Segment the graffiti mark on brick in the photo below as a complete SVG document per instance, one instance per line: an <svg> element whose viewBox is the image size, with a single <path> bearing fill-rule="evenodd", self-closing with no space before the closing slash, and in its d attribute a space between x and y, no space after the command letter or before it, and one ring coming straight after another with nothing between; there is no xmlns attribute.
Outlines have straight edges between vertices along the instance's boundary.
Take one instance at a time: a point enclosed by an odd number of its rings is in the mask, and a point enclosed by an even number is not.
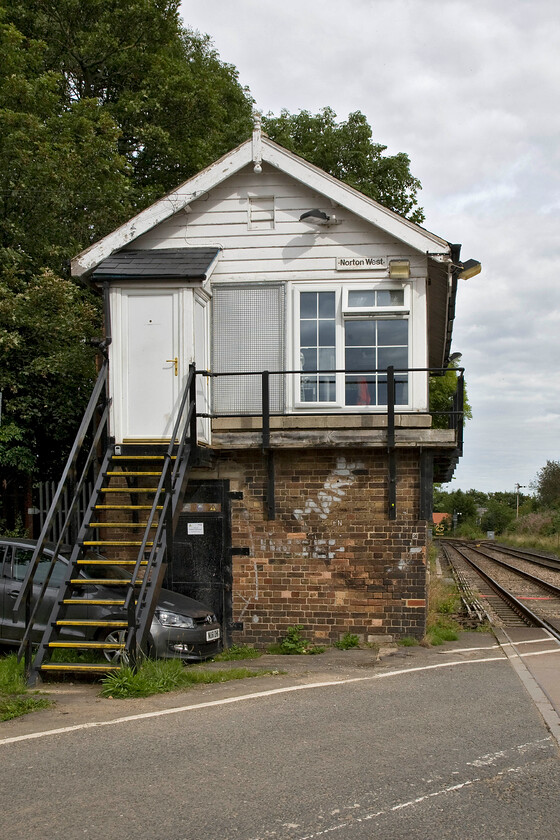
<svg viewBox="0 0 560 840"><path fill-rule="evenodd" d="M329 474L321 490L317 494L316 498L309 497L306 501L304 507L293 511L294 517L300 522L312 513L316 513L321 519L327 519L333 507L343 499L346 494L345 488L353 484L356 479L353 470L360 469L364 466L360 461L348 462L345 457L338 457L336 466Z"/></svg>

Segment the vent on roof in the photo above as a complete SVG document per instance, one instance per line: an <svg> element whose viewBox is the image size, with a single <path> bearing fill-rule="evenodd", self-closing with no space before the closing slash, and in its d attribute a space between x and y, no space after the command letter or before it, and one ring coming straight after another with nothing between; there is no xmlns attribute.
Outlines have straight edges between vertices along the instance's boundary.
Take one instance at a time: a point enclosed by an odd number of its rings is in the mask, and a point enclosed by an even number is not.
<svg viewBox="0 0 560 840"><path fill-rule="evenodd" d="M251 197L249 200L249 209L248 228L251 230L269 230L275 228L275 210L273 197Z"/></svg>

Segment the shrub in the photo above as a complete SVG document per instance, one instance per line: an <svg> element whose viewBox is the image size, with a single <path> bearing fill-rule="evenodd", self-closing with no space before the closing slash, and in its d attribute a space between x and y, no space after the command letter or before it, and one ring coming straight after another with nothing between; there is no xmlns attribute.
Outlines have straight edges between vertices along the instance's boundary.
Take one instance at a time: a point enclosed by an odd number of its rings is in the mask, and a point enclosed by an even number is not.
<svg viewBox="0 0 560 840"><path fill-rule="evenodd" d="M285 636L279 643L269 646L268 651L269 653L285 655L310 655L324 652L325 648L320 646L313 645L302 636L303 625L295 625L288 628Z"/></svg>
<svg viewBox="0 0 560 840"><path fill-rule="evenodd" d="M346 650L359 647L360 643L359 637L355 634L347 632L342 639L334 643L334 647L335 647L341 650Z"/></svg>

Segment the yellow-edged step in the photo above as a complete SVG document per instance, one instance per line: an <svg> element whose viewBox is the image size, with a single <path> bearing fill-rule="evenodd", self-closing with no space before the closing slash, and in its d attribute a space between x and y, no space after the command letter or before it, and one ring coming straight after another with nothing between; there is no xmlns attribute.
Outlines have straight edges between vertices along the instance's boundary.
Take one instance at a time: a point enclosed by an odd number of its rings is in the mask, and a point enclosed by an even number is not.
<svg viewBox="0 0 560 840"><path fill-rule="evenodd" d="M95 510L152 510L152 505L95 505ZM155 510L162 510L164 506L157 505Z"/></svg>
<svg viewBox="0 0 560 840"><path fill-rule="evenodd" d="M95 560L89 559L79 559L76 565L87 566L112 566L116 565L121 566L135 566L137 562L136 560L122 560L114 561L116 560L96 559ZM144 560L140 562L140 566L148 566L148 561Z"/></svg>
<svg viewBox="0 0 560 840"><path fill-rule="evenodd" d="M90 626L99 627L122 628L127 628L129 624L125 621L119 620L80 620L76 619L72 620L68 619L62 619L55 622L57 626Z"/></svg>
<svg viewBox="0 0 560 840"><path fill-rule="evenodd" d="M146 528L148 524L147 522L136 523L122 522L90 522L88 526L90 528ZM157 528L157 523L152 523L149 528Z"/></svg>
<svg viewBox="0 0 560 840"><path fill-rule="evenodd" d="M164 460L165 456L163 455L113 455L111 458L112 461L145 460ZM172 455L170 459L175 460L177 456Z"/></svg>
<svg viewBox="0 0 560 840"><path fill-rule="evenodd" d="M90 541L84 541L82 545L89 546L141 546L143 541L128 541L106 540L92 540ZM148 541L145 546L152 546L154 542Z"/></svg>
<svg viewBox="0 0 560 840"><path fill-rule="evenodd" d="M151 492L155 493L159 489L156 487L150 487L130 488L126 486L122 487L101 488L100 492L105 493L124 493L128 494L133 493L147 493ZM163 493L165 492L165 488L162 488L160 492Z"/></svg>
<svg viewBox="0 0 560 840"><path fill-rule="evenodd" d="M124 649L125 643L88 642L84 641L78 642L61 642L58 641L54 642L49 642L47 647L54 648L83 649L94 650L120 650Z"/></svg>
<svg viewBox="0 0 560 840"><path fill-rule="evenodd" d="M139 476L160 476L162 471L125 471L127 472L119 471L108 471L103 475L110 476L128 477Z"/></svg>
<svg viewBox="0 0 560 840"><path fill-rule="evenodd" d="M77 586L128 586L130 582L129 580L117 579L91 579L79 578L77 579L71 579L70 584ZM133 584L138 586L142 583L140 580L136 580ZM92 603L89 600L88 603Z"/></svg>
<svg viewBox="0 0 560 840"><path fill-rule="evenodd" d="M40 666L40 671L63 671L74 672L78 671L82 672L99 673L105 673L109 671L116 671L121 670L120 664L111 664L107 662L106 664L74 663L47 663Z"/></svg>
<svg viewBox="0 0 560 840"><path fill-rule="evenodd" d="M72 598L64 599L62 603L66 605L93 605L116 606L124 606L124 599L90 599L82 597L83 598Z"/></svg>

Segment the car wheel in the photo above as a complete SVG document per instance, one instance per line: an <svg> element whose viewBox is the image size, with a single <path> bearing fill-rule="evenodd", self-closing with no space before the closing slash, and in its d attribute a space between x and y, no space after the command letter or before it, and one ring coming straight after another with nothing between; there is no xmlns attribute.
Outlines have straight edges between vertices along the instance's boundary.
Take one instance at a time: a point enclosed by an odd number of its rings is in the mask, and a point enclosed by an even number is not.
<svg viewBox="0 0 560 840"><path fill-rule="evenodd" d="M103 654L105 659L112 664L129 665L129 656L126 650L108 649L104 649ZM101 642L113 644L123 644L126 639L126 630L122 629L120 630L111 630L101 635L99 639Z"/></svg>

